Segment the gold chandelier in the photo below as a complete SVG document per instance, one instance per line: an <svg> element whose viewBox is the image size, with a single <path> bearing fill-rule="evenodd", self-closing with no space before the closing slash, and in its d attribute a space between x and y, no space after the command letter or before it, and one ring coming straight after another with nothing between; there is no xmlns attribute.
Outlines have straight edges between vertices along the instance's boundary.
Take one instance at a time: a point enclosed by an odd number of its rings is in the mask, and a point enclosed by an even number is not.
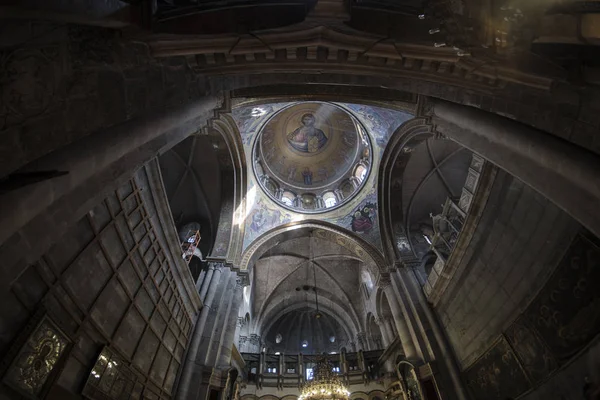
<svg viewBox="0 0 600 400"><path fill-rule="evenodd" d="M348 399L350 393L340 379L338 375L334 372L331 364L328 360L326 355L318 360L317 364L314 368L313 373L313 379L305 383L301 388L301 393L298 400L309 400Z"/></svg>

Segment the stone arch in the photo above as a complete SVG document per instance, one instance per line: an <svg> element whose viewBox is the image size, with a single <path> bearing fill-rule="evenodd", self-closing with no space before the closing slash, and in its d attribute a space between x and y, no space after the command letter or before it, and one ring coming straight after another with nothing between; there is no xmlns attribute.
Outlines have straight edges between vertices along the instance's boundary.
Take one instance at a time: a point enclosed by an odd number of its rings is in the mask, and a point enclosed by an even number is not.
<svg viewBox="0 0 600 400"><path fill-rule="evenodd" d="M392 312L390 302L385 291L379 288L376 295L376 312L380 319L384 319L389 318L391 319L392 334L396 335L390 338L390 342L398 335L397 328L395 323L395 319L399 318L402 323L406 323L404 320L404 316L402 315L395 316Z"/></svg>
<svg viewBox="0 0 600 400"><path fill-rule="evenodd" d="M247 172L243 145L238 127L229 112L231 107L227 96L222 111L215 112L217 117L209 120L207 125L202 132L211 138L213 148L217 151L219 163L226 172L222 174L223 184L233 184L233 189L227 192L228 197L224 199L219 220L221 226L225 226L217 235L210 257L224 259L228 264L238 265L242 251L244 231L244 224L235 223L245 214L245 206L244 195L247 184Z"/></svg>
<svg viewBox="0 0 600 400"><path fill-rule="evenodd" d="M327 222L310 220L298 222L283 225L266 232L255 240L247 247L242 256L240 266L240 271L247 271L252 268L256 260L283 237L289 237L300 234L304 231L309 230L313 230L316 237L333 242L345 248L363 260L369 267L373 275L377 280L381 273L387 271L387 266L380 252L370 244L361 238L350 232L342 228Z"/></svg>
<svg viewBox="0 0 600 400"><path fill-rule="evenodd" d="M363 391L357 391L351 393L349 398L351 399L349 400L368 400L369 398L369 394Z"/></svg>
<svg viewBox="0 0 600 400"><path fill-rule="evenodd" d="M374 390L370 392L369 391L369 396L368 400L377 400L377 399L381 400L386 398L385 394L383 391L379 390Z"/></svg>
<svg viewBox="0 0 600 400"><path fill-rule="evenodd" d="M434 128L431 124L428 118L421 117L417 117L406 122L399 127L393 134L383 154L379 169L380 176L378 184L379 205L381 211L379 215L380 221L380 228L385 255L392 260L402 260L402 255L396 244L396 235L394 231L394 222L392 219L392 192L394 189L394 177L401 176L401 172L397 168L397 163L401 158L401 165L405 166L409 156L405 150L410 145L415 145L428 138L433 136L434 132Z"/></svg>

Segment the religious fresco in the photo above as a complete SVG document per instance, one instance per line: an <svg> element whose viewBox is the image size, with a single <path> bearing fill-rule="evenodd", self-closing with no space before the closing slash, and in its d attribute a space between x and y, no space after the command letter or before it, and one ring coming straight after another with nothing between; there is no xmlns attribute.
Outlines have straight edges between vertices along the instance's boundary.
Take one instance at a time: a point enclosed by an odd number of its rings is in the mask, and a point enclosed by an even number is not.
<svg viewBox="0 0 600 400"><path fill-rule="evenodd" d="M506 337L515 351L518 355L524 369L527 374L534 383L542 381L554 371L558 368L558 364L550 351L544 343L538 332L529 324L525 316L522 316L506 331Z"/></svg>
<svg viewBox="0 0 600 400"><path fill-rule="evenodd" d="M369 133L379 148L384 149L392 134L397 130L399 126L413 117L410 113L401 111L366 105L342 103L341 105L353 112L353 113L366 128Z"/></svg>
<svg viewBox="0 0 600 400"><path fill-rule="evenodd" d="M301 122L302 126L297 128L292 132L287 135L287 141L296 150L306 153L314 153L319 151L327 144L328 138L322 130L315 126L317 121L313 113L306 113L301 118Z"/></svg>
<svg viewBox="0 0 600 400"><path fill-rule="evenodd" d="M248 214L246 220L246 228L244 242L244 248L248 246L251 242L265 232L278 226L286 224L292 221L292 214L275 206L270 205L267 200L260 198Z"/></svg>
<svg viewBox="0 0 600 400"><path fill-rule="evenodd" d="M378 212L376 188L374 186L364 198L350 213L344 216L335 218L327 219L327 221L342 227L356 234L360 237L374 246L378 249L382 250L382 246L378 221Z"/></svg>
<svg viewBox="0 0 600 400"><path fill-rule="evenodd" d="M309 102L292 105L274 114L259 131L261 136L257 139L254 158L262 173L299 194L302 189L315 187L322 188L335 183L345 175L362 159L370 160L369 143L359 130L358 123L346 110L328 103Z"/></svg>
<svg viewBox="0 0 600 400"><path fill-rule="evenodd" d="M501 337L487 352L468 369L465 373L467 384L475 399L488 400L504 400L508 398L514 398L525 391L530 387L528 380L518 361L514 352L504 337Z"/></svg>
<svg viewBox="0 0 600 400"><path fill-rule="evenodd" d="M320 218L352 232L378 249L382 250L379 223L377 193L377 173L381 156L391 136L401 124L413 117L406 112L365 105L344 103L319 103L315 102L293 103L288 102L244 106L233 109L232 114L240 131L246 152L248 165L254 165L252 151L259 133L265 128L263 143L264 156L269 162L269 167L277 170L277 177L299 188L318 188L329 182L334 181L339 172L359 159L370 159L371 171L357 197L339 208L323 213ZM315 218L311 215L285 209L273 201L260 188L254 174L248 174L248 192L253 192L246 204L244 250L256 239L269 230L286 223ZM362 148L358 153L352 152L364 141L354 128L355 124L351 118L345 117L346 113L338 111L336 105L350 114L360 123L375 146ZM292 112L281 115L279 123L275 118L278 111L293 108ZM328 161L327 165L314 162L316 158ZM336 118L335 124L331 125L332 115ZM292 161L307 159L307 163ZM275 151L274 144L283 151ZM266 167L258 164L259 170ZM274 128L269 130L269 124Z"/></svg>
<svg viewBox="0 0 600 400"><path fill-rule="evenodd" d="M232 111L232 116L235 121L242 138L242 141L245 147L247 146L251 147L255 136L258 132L266 120L267 120L276 112L292 104L288 102L284 102L282 103L276 103L245 106L234 108Z"/></svg>
<svg viewBox="0 0 600 400"><path fill-rule="evenodd" d="M600 331L600 242L587 230L577 234L551 276L522 315L508 328L499 341L464 372L475 399L503 399L517 396L547 380L554 372L567 363L596 337Z"/></svg>

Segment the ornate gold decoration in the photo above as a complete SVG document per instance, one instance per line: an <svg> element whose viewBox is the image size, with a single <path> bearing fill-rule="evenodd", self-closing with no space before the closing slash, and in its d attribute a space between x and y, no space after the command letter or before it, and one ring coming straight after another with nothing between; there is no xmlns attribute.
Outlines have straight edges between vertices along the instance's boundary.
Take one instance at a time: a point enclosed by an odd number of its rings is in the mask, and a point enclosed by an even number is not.
<svg viewBox="0 0 600 400"><path fill-rule="evenodd" d="M69 342L68 338L46 317L44 318L35 329L19 352L8 371L4 379L5 382L23 394L31 398L37 398L41 393L48 379L64 352Z"/></svg>
<svg viewBox="0 0 600 400"><path fill-rule="evenodd" d="M317 366L314 369L313 379L305 383L301 389L301 394L297 400L319 400L342 399L348 399L350 393L342 382L337 373L334 372L331 364L326 356L324 356L318 360Z"/></svg>

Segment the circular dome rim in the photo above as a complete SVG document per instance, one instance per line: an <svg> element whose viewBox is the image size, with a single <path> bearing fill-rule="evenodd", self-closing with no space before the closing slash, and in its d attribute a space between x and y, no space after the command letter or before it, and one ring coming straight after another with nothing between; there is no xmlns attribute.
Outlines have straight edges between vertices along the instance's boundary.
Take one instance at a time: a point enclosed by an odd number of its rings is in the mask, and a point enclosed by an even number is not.
<svg viewBox="0 0 600 400"><path fill-rule="evenodd" d="M352 111L334 102L313 100L297 101L287 105L274 113L261 124L257 134L253 141L251 152L252 166L252 172L256 182L266 196L277 205L289 211L301 214L309 214L311 215L327 213L341 208L345 206L359 195L364 189L371 176L373 161L373 146L371 138L367 129L361 121L354 115ZM312 210L289 206L278 199L266 188L258 175L256 168L256 163L259 162L266 166L266 164L262 159L254 156L262 153L260 143L265 127L279 114L289 109L303 103L319 103L328 105L337 108L348 115L357 127L357 135L359 139L365 139L369 150L367 174L350 196L342 200L332 207L326 207ZM301 196L306 194L316 196L322 192L333 191L333 189L326 189L326 188L339 183L353 174L348 172L355 170L360 163L355 162L345 173L335 180L323 186L307 188L298 187L289 184L279 177L276 178L287 185L284 189L288 189L289 191ZM270 168L266 168L271 172Z"/></svg>

